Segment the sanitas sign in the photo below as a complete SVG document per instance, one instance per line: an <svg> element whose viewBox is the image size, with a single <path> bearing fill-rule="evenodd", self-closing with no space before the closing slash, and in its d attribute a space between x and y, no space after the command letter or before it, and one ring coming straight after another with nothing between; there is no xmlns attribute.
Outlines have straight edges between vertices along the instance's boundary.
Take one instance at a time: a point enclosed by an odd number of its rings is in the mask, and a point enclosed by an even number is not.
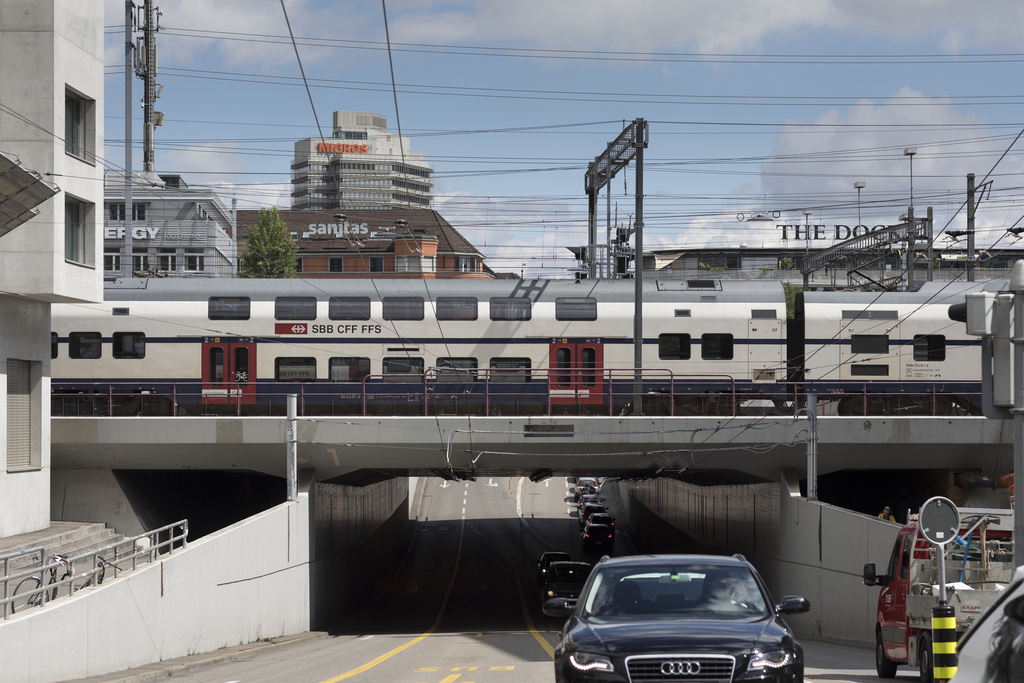
<svg viewBox="0 0 1024 683"><path fill-rule="evenodd" d="M334 223L326 224L322 223L318 224L309 224L308 231L310 235L316 234L321 235L325 235L332 234L338 236L353 235L351 236L368 235L368 223L354 224L346 221L340 224Z"/></svg>
<svg viewBox="0 0 1024 683"><path fill-rule="evenodd" d="M317 150L320 153L341 153L368 154L368 144L362 144L334 143L319 142Z"/></svg>
<svg viewBox="0 0 1024 683"><path fill-rule="evenodd" d="M885 225L878 225L871 227L859 225L852 228L846 225L834 225L832 231L828 231L826 225L799 225L777 224L776 228L782 228L782 240L790 239L790 230L792 230L792 239L799 240L831 240L840 241L868 234L875 231L889 227Z"/></svg>

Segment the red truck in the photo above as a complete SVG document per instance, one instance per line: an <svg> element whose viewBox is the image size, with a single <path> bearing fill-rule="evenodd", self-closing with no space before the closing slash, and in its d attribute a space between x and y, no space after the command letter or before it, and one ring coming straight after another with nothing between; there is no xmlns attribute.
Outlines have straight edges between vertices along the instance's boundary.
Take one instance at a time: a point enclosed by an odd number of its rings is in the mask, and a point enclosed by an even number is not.
<svg viewBox="0 0 1024 683"><path fill-rule="evenodd" d="M915 515L899 532L884 574L878 574L873 563L864 565L863 577L865 586L882 586L878 600L875 631L876 643L876 669L879 678L893 678L899 665L919 666L923 682L930 683L932 679L931 609L939 600L937 549L921 535ZM957 541L946 545L947 602L955 608L958 638L965 632L1012 579L1014 573L1012 535L1014 511L1002 509L960 508L961 526Z"/></svg>

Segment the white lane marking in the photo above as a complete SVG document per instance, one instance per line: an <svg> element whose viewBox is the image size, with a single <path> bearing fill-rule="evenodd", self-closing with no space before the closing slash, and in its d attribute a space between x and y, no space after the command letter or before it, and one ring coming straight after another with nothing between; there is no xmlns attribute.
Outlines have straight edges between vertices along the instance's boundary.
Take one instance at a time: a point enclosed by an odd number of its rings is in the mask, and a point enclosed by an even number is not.
<svg viewBox="0 0 1024 683"><path fill-rule="evenodd" d="M524 477L520 477L518 484L516 496L516 506L517 516L523 517L521 502L522 496L522 492L523 484L525 479Z"/></svg>
<svg viewBox="0 0 1024 683"><path fill-rule="evenodd" d="M444 489L448 488L450 484L449 484L447 480L444 480L441 485L440 483L440 488Z"/></svg>
<svg viewBox="0 0 1024 683"><path fill-rule="evenodd" d="M464 515L466 510L465 508L462 508L462 514Z"/></svg>
<svg viewBox="0 0 1024 683"><path fill-rule="evenodd" d="M548 487L549 485L549 480L545 479L544 481L545 485L545 487Z"/></svg>
<svg viewBox="0 0 1024 683"><path fill-rule="evenodd" d="M374 636L372 635L367 635L365 636L359 637L358 640L368 640L374 638Z"/></svg>
<svg viewBox="0 0 1024 683"><path fill-rule="evenodd" d="M489 482L487 485L487 486L491 487L495 487L499 485L495 482L494 483L492 478L489 478Z"/></svg>
<svg viewBox="0 0 1024 683"><path fill-rule="evenodd" d="M468 488L469 484L468 480L465 484L465 488L469 489Z"/></svg>
<svg viewBox="0 0 1024 683"><path fill-rule="evenodd" d="M467 499L464 498L463 505L466 505Z"/></svg>

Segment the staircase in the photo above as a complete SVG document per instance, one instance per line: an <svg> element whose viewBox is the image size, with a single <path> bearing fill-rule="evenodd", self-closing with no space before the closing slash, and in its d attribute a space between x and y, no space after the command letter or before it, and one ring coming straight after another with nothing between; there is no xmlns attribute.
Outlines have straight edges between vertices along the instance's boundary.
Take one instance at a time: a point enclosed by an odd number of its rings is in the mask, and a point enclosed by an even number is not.
<svg viewBox="0 0 1024 683"><path fill-rule="evenodd" d="M71 558L88 553L120 541L124 536L106 527L105 523L53 522L47 529L0 540L0 556L18 555L10 559L9 572L14 573L26 568L42 565L42 557L37 553L26 553L31 548L44 547L43 556L58 554ZM3 563L0 561L0 579L3 572Z"/></svg>

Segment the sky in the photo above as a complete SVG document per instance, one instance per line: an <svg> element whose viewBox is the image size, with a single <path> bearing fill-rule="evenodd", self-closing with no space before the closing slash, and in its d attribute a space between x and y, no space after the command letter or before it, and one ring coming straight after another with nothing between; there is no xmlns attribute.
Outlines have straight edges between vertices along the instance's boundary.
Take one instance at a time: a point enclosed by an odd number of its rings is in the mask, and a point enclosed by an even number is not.
<svg viewBox="0 0 1024 683"><path fill-rule="evenodd" d="M780 224L862 225L896 225L912 201L918 216L933 206L936 230L965 230L967 173L993 182L977 213L977 243L994 251L1017 243L1007 229L1024 222L1024 95L1017 93L1024 53L1018 47L1024 2L992 0L976 7L945 0L832 0L606 1L389 0L385 4L366 1L266 0L178 0L161 5L158 82L164 88L155 108L166 116L156 133L156 168L159 173L180 173L191 186L217 186L227 206L288 208L293 141L318 135L316 119L329 137L333 110L383 113L435 169L435 209L484 253L492 269L542 277L570 277L576 263L566 247L587 244L587 202L583 180L588 165L627 123L641 117L649 123L649 145L644 152L644 248L650 249L783 245ZM105 0L105 163L112 169L124 166L124 3ZM636 164L630 164L610 182L612 221L628 226L635 213ZM141 168L142 106L133 115L133 167ZM603 192L599 202L599 236L605 233L607 201ZM942 234L936 246L964 246ZM774 218L767 223L745 220L759 212ZM133 99L141 99L142 81L134 78Z"/></svg>

